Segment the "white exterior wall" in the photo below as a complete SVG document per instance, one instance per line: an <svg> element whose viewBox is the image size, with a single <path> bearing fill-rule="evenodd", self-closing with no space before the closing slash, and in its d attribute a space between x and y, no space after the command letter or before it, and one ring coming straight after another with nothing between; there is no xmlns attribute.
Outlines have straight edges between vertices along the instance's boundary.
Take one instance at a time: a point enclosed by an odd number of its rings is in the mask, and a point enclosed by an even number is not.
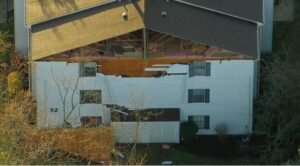
<svg viewBox="0 0 300 166"><path fill-rule="evenodd" d="M211 76L207 77L203 76L198 76L190 77L188 75L173 75L156 78L125 78L113 76L106 76L99 74L95 77L89 77L79 78L79 83L74 95L74 103L76 107L75 111L68 120L75 126L80 126L80 116L103 116L105 123L109 123L109 117L108 110L105 106L96 104L79 104L79 90L102 90L102 100L104 104L115 104L133 109L140 108L181 108L181 121L187 121L189 115L206 115L210 116L210 130L199 130L198 134L215 134L215 127L220 124L227 124L229 134L245 134L247 127L251 132L252 128L253 83L254 69L254 61L248 60L235 60L231 61L211 61ZM78 77L79 65L74 63L70 64L63 62L34 62L35 77L33 90L36 94L38 103L38 125L41 127L54 127L61 124L63 119L63 105L60 99L57 83L61 86L61 90L65 89L69 89L68 101L66 105L68 111L71 107L70 97ZM210 103L198 103L188 104L188 89L210 89ZM168 73L188 73L188 65L174 65L169 68ZM50 113L48 109L52 107L58 109L60 113ZM54 74L56 81L52 80Z"/></svg>
<svg viewBox="0 0 300 166"><path fill-rule="evenodd" d="M116 142L121 143L139 142L140 143L179 143L180 141L179 133L180 129L180 125L179 122L139 122L139 124L136 122L112 122L112 126L113 126L115 130Z"/></svg>

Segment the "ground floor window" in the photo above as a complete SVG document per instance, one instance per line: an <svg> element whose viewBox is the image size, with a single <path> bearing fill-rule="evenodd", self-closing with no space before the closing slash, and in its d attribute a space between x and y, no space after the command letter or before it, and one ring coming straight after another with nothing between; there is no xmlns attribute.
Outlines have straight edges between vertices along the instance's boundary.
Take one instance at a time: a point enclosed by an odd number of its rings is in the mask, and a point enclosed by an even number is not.
<svg viewBox="0 0 300 166"><path fill-rule="evenodd" d="M208 116L204 116L200 115L198 116L190 116L188 117L189 121L191 121L195 123L198 127L200 129L209 129L210 127L210 117Z"/></svg>
<svg viewBox="0 0 300 166"><path fill-rule="evenodd" d="M81 90L80 93L80 104L101 104L102 102L101 94L101 90Z"/></svg>
<svg viewBox="0 0 300 166"><path fill-rule="evenodd" d="M102 117L98 116L100 117L92 117L88 116L86 117L81 117L80 120L83 127L97 127L101 125L102 123Z"/></svg>

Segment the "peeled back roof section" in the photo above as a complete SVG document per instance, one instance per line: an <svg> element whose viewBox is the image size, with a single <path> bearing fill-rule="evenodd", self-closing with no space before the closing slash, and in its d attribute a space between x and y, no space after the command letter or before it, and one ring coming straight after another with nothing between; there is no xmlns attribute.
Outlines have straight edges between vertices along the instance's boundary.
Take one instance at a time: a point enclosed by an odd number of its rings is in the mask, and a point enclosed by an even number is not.
<svg viewBox="0 0 300 166"><path fill-rule="evenodd" d="M160 0L142 0L120 1L112 1L108 5L99 6L99 1L103 4L108 1L95 0L95 7L54 18L44 22L35 24L31 26L30 41L30 53L32 60L36 60L93 43L99 42L104 40L125 34L140 29L145 28L164 33L181 38L198 42L243 54L255 57L259 56L259 35L258 22L262 22L262 8L261 4L262 0L174 0L170 1ZM128 13L128 19L125 20L122 15L125 11ZM250 1L254 3L246 7L246 6ZM77 3L87 0L76 0ZM27 10L31 10L31 6L27 6ZM253 14L247 11L253 10ZM246 9L241 9L244 5ZM199 8L197 5L203 5ZM242 5L240 1L244 1ZM37 4L35 3L35 9Z"/></svg>

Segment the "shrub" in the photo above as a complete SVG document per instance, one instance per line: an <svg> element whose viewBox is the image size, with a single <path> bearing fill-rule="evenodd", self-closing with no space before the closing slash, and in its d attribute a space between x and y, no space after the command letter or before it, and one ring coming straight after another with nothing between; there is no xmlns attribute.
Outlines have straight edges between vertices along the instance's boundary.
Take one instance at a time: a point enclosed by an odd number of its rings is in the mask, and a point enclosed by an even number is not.
<svg viewBox="0 0 300 166"><path fill-rule="evenodd" d="M227 126L224 124L220 124L216 126L215 129L216 132L218 137L219 141L224 142L226 138L228 135Z"/></svg>
<svg viewBox="0 0 300 166"><path fill-rule="evenodd" d="M9 55L12 50L13 46L13 44L8 40L10 40L9 38L11 37L8 32L1 32L0 30L0 64L3 63L8 63L9 61Z"/></svg>
<svg viewBox="0 0 300 166"><path fill-rule="evenodd" d="M187 121L189 122L185 122L181 123L180 134L181 138L184 142L190 144L193 139L198 130L198 129L197 125L193 122Z"/></svg>
<svg viewBox="0 0 300 166"><path fill-rule="evenodd" d="M7 86L8 86L7 88L8 92L10 95L14 95L22 91L23 89L23 82L21 78L21 74L20 76L19 72L13 72L9 74L7 78Z"/></svg>

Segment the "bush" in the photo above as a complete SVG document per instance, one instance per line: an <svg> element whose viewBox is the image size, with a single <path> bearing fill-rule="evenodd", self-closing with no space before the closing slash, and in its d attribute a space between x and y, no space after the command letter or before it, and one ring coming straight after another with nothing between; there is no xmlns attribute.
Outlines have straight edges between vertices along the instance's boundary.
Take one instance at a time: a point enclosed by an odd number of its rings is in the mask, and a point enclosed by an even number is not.
<svg viewBox="0 0 300 166"><path fill-rule="evenodd" d="M191 152L198 154L202 156L212 157L225 158L235 158L242 157L239 155L241 155L239 147L240 146L239 141L240 137L238 136L229 136L224 140L220 141L217 135L208 135L210 136L205 135L201 135L201 136L195 138L192 143L192 146L186 147Z"/></svg>
<svg viewBox="0 0 300 166"><path fill-rule="evenodd" d="M1 32L0 30L0 64L3 63L9 63L10 57L9 59L9 54L10 54L13 48L13 44L11 43L10 38L11 37L8 32Z"/></svg>
<svg viewBox="0 0 300 166"><path fill-rule="evenodd" d="M190 144L193 139L198 130L198 129L197 125L193 122L187 121L189 122L185 122L181 123L180 134L181 138L184 142Z"/></svg>
<svg viewBox="0 0 300 166"><path fill-rule="evenodd" d="M227 126L224 124L220 124L216 126L215 129L216 132L219 140L220 142L224 142L225 141L227 136L228 136Z"/></svg>
<svg viewBox="0 0 300 166"><path fill-rule="evenodd" d="M7 86L8 86L7 88L9 95L14 95L22 91L23 89L23 82L21 78L21 74L20 76L19 72L13 72L9 74L7 78Z"/></svg>

